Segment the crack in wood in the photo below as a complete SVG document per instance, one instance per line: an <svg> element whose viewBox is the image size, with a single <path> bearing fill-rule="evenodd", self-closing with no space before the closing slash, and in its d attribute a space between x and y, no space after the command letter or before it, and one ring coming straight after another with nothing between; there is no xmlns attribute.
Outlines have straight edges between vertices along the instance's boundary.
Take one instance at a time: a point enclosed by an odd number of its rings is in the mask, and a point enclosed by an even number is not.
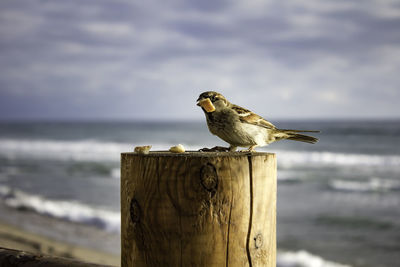
<svg viewBox="0 0 400 267"><path fill-rule="evenodd" d="M231 218L233 202L233 191L232 178L232 174L231 169L229 169L230 177L231 198L230 203L230 207L229 211L227 236L226 253L226 267L228 267L229 261L229 248L230 234ZM229 165L231 165L231 161L229 159Z"/></svg>
<svg viewBox="0 0 400 267"><path fill-rule="evenodd" d="M250 250L250 238L252 225L253 209L253 180L252 163L252 159L251 155L247 157L248 159L249 170L250 190L250 207L249 224L246 242L246 249L249 266L250 267L252 267L252 262Z"/></svg>

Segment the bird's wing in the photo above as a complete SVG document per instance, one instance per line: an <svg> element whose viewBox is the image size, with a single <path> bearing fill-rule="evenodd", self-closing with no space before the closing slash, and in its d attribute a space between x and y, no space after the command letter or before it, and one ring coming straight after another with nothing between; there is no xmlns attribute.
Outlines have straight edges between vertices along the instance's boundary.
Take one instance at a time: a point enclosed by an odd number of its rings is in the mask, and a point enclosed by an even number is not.
<svg viewBox="0 0 400 267"><path fill-rule="evenodd" d="M252 112L251 111L236 105L233 105L232 108L238 115L241 122L250 124L270 129L275 129L276 127L271 123L266 120L260 116Z"/></svg>

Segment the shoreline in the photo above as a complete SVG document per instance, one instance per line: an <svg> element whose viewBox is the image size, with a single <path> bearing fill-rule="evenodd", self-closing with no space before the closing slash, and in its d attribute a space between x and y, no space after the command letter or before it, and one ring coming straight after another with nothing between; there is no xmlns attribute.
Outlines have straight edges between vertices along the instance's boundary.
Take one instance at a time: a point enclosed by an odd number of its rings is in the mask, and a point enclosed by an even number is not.
<svg viewBox="0 0 400 267"><path fill-rule="evenodd" d="M25 230L11 225L0 222L0 246L11 249L34 253L61 257L70 258L86 262L109 265L116 266L120 266L120 256L80 246L74 244L66 243L51 239Z"/></svg>
<svg viewBox="0 0 400 267"><path fill-rule="evenodd" d="M117 255L95 250L72 244L58 241L39 235L11 225L0 222L0 245L1 247L39 254L70 258L86 262L116 266L120 266L120 257Z"/></svg>
<svg viewBox="0 0 400 267"><path fill-rule="evenodd" d="M120 266L120 237L119 233L110 233L98 228L92 226L66 221L40 214L27 210L20 210L7 207L4 203L0 202L0 247L18 250L45 255L70 258L86 262L116 266Z"/></svg>

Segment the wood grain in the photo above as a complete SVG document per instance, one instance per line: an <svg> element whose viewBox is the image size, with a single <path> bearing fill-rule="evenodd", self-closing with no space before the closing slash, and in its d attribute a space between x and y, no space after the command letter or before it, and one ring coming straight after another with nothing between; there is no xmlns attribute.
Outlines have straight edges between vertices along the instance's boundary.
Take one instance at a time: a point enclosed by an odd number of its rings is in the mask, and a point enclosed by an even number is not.
<svg viewBox="0 0 400 267"><path fill-rule="evenodd" d="M274 154L263 153L207 152L189 152L178 154L163 152L152 152L146 156L133 153L122 153L121 158L121 243L122 249L121 266L275 266L276 236L276 159Z"/></svg>

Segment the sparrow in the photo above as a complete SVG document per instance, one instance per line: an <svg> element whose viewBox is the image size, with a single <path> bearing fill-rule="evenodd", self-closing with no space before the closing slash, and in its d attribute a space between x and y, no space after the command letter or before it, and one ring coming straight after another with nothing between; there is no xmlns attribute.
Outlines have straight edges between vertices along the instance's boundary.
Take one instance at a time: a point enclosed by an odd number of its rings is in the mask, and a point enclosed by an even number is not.
<svg viewBox="0 0 400 267"><path fill-rule="evenodd" d="M249 110L231 103L221 94L213 91L208 91L201 94L197 100L197 105L201 107L204 112L209 130L213 134L230 144L229 151L236 151L237 147L248 147L248 152L252 152L257 147L262 147L279 140L286 139L314 144L319 140L312 136L302 134L302 132L310 132L317 133L320 131L298 130L278 129L270 122Z"/></svg>

